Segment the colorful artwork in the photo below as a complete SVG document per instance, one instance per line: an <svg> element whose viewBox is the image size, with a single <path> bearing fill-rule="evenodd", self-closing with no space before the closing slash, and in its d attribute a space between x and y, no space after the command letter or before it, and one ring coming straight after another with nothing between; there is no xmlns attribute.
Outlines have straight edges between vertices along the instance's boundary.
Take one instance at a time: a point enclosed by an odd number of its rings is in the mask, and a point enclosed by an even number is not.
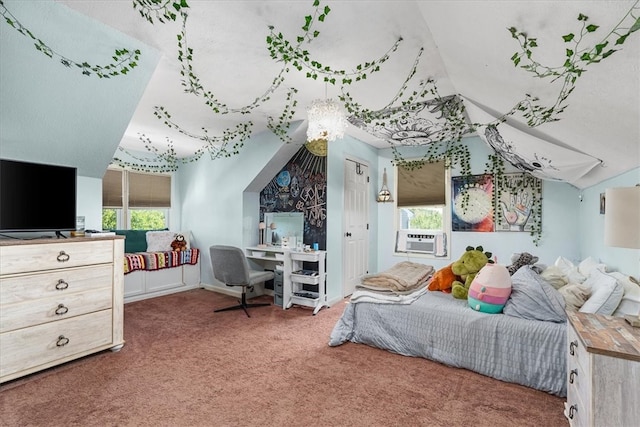
<svg viewBox="0 0 640 427"><path fill-rule="evenodd" d="M481 175L452 177L452 231L463 231L490 232L494 231L493 192L493 179L491 174L485 174Z"/></svg>
<svg viewBox="0 0 640 427"><path fill-rule="evenodd" d="M521 231L531 232L534 226L534 221L533 214L535 206L539 205L542 185L541 180L528 174L520 173L504 174L500 184L497 196L496 205L498 211L496 221L496 231Z"/></svg>

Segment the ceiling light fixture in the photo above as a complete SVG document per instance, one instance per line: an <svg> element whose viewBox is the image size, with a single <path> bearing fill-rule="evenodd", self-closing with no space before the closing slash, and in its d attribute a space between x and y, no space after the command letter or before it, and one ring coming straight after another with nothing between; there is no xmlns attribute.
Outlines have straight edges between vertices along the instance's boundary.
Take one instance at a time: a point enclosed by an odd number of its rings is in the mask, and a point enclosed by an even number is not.
<svg viewBox="0 0 640 427"><path fill-rule="evenodd" d="M307 109L308 118L307 141L311 142L319 140L330 141L334 141L339 138L343 138L345 130L348 124L344 111L339 103L331 99L315 99Z"/></svg>

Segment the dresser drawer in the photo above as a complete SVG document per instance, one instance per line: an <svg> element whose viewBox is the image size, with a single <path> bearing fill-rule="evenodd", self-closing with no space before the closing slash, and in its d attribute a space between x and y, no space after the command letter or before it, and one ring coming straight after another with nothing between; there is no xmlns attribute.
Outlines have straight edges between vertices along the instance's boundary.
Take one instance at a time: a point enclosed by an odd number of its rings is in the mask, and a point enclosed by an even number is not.
<svg viewBox="0 0 640 427"><path fill-rule="evenodd" d="M589 353L571 325L567 332L567 347L568 345L567 361L568 365L574 364L580 366L585 373L589 376L590 372L589 366L590 362Z"/></svg>
<svg viewBox="0 0 640 427"><path fill-rule="evenodd" d="M2 354L2 362L0 366L0 378L21 371L26 370L93 349L102 347L106 348L113 342L112 331L112 310L109 309L85 315L0 334L0 354Z"/></svg>
<svg viewBox="0 0 640 427"><path fill-rule="evenodd" d="M113 262L113 240L88 241L70 241L65 242L35 245L0 246L0 260L2 260L1 275L50 270Z"/></svg>
<svg viewBox="0 0 640 427"><path fill-rule="evenodd" d="M591 399L591 380L578 365L568 365L568 371L569 375L567 389L567 400L569 407L573 406L572 415L573 413L572 425L579 426L587 425L586 421L590 419L590 415L591 409L590 405Z"/></svg>
<svg viewBox="0 0 640 427"><path fill-rule="evenodd" d="M569 421L571 427L584 427L589 426L589 418L590 420L589 407L585 403L585 401L576 396L572 398L570 394L568 394L567 405L565 415ZM572 389L570 385L569 390Z"/></svg>
<svg viewBox="0 0 640 427"><path fill-rule="evenodd" d="M112 308L112 287L104 287L86 292L74 293L32 301L3 305L0 314L0 333L45 323L58 321L92 312Z"/></svg>
<svg viewBox="0 0 640 427"><path fill-rule="evenodd" d="M26 302L53 297L62 297L73 293L84 292L111 286L113 278L113 265L99 265L95 266L52 271L52 272L15 275L0 278L0 301L3 306L16 303Z"/></svg>

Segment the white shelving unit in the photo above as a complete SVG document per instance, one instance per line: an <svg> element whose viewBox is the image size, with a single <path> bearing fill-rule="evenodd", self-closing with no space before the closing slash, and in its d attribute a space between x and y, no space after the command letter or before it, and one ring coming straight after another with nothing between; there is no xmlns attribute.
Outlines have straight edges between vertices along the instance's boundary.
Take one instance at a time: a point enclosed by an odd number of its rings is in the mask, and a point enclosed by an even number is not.
<svg viewBox="0 0 640 427"><path fill-rule="evenodd" d="M325 267L326 251L320 251L300 252L278 246L256 247L245 247L246 257L268 268L278 268L275 266L282 266L283 272L283 282L282 289L283 309L287 309L297 305L314 308L313 315L317 314L322 307L328 307L326 295L326 272ZM298 274L294 272L303 270L304 262L317 263L314 269L315 275ZM318 292L309 291L304 289L304 285L314 285L318 286Z"/></svg>
<svg viewBox="0 0 640 427"><path fill-rule="evenodd" d="M317 314L322 307L328 307L326 295L326 274L325 267L326 251L301 252L293 251L286 251L284 260L283 308L287 309L295 305L299 305L314 308L313 315ZM316 263L314 270L304 270L303 262ZM317 293L303 289L305 285L316 285L318 289ZM311 271L314 272L310 274L304 274ZM297 273L302 271L306 273Z"/></svg>

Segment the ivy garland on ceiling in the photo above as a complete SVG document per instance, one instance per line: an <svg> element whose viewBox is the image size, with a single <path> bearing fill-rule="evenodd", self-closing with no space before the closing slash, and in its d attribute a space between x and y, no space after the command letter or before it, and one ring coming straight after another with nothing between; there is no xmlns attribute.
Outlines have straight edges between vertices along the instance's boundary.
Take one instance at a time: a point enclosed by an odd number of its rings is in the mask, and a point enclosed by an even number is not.
<svg viewBox="0 0 640 427"><path fill-rule="evenodd" d="M303 43L310 43L321 34L313 26L318 22L323 22L331 10L328 6L321 6L319 0L314 0L314 14L305 16L302 34L298 35L295 43L286 40L283 34L275 31L273 26L268 27L267 45L273 59L283 63L281 70L273 79L270 86L250 104L239 107L230 107L218 99L212 91L205 88L195 71L192 63L194 51L187 43L187 34L188 4L184 0L178 5L169 1L157 0L134 0L134 6L147 21L153 23L154 17L161 22L176 20L179 14L182 19L181 33L177 35L178 59L181 64L182 85L186 93L203 97L205 104L214 114L237 114L244 115L270 100L272 95L281 87L285 80L285 76L292 67L299 71L307 70L305 76L315 80L321 75L326 83L335 84L339 77L343 85L365 80L367 76L380 70L380 65L389 59L390 54L397 49L402 39L397 40L391 48L378 59L356 65L352 71L324 66L312 59L309 52L302 48ZM152 170L175 171L180 164L199 160L207 152L211 159L237 154L251 134L253 124L250 120L237 125L235 130L225 130L221 136L211 137L204 127L199 134L188 130L172 120L169 110L162 106L155 106L154 115L168 127L201 143L200 147L190 156L181 158L176 156L173 142L167 139L167 149L163 153L154 147L151 140L145 135L139 135L147 150L153 152L160 161ZM296 88L287 88L286 103L280 117L267 117L267 127L285 143L291 142L288 131L297 107ZM122 166L134 169L146 170L148 161L127 151L127 155L141 162L137 164L114 157L114 161ZM173 13L172 6L178 14Z"/></svg>
<svg viewBox="0 0 640 427"><path fill-rule="evenodd" d="M137 66L137 62L141 53L138 49L131 51L125 48L120 49L116 49L112 58L114 62L104 65L92 65L85 61L80 62L69 58L57 52L51 47L37 37L8 11L4 3L4 1L0 0L0 13L8 24L21 34L33 40L35 48L49 58L56 59L63 65L68 68L78 68L82 74L88 76L95 75L100 78L109 78L127 74L131 70Z"/></svg>
<svg viewBox="0 0 640 427"><path fill-rule="evenodd" d="M577 17L582 26L577 34L569 33L561 37L566 44L565 61L561 67L545 66L534 58L537 39L514 27L507 29L518 43L520 49L510 58L514 65L542 79L550 79L550 83L560 80L562 85L553 105L543 105L537 97L528 94L512 108L489 124L469 123L461 98L455 95L441 96L438 91L437 82L431 79L419 80L416 89L409 89L415 81L422 48L393 99L382 110L370 110L357 103L345 88L363 80L380 69L402 42L401 37L380 58L357 65L350 71L320 64L304 46L312 42L321 34L315 27L325 20L331 9L317 0L313 2L313 13L304 17L302 30L293 43L270 26L266 42L271 58L282 63L282 68L262 94L246 106L230 107L203 86L192 64L194 51L187 43L187 24L189 6L186 0L133 0L133 6L150 25L182 19L181 33L177 35L178 59L181 65L181 83L186 93L201 97L214 114L246 114L269 101L285 82L285 76L292 68L315 80L320 78L327 84L340 85L340 98L350 115L349 122L374 133L390 126L416 121L416 113L426 108L437 115L438 122L427 137L397 143L390 143L396 164L412 169L429 162L444 160L447 167L457 166L463 175L471 175L470 154L466 145L461 143L463 137L484 126L498 126L510 116L521 115L531 128L550 122L560 120L578 80L592 64L598 63L615 53L631 34L640 28L640 8L637 0L615 27L595 45L585 47L585 36L598 30L598 25L588 23L588 17L582 14ZM128 162L115 157L113 162L132 169L161 172L176 171L180 164L196 161L206 154L212 159L238 154L244 143L251 136L253 124L249 119L213 137L204 127L198 132L185 129L173 120L167 107L155 106L154 115L166 125L200 144L192 155L181 158L177 156L173 141L167 138L167 149L161 150L144 134L139 138L151 156L144 158L119 149L140 163ZM57 57L64 66L81 68L83 74L107 78L127 73L137 65L140 50L118 49L113 57L115 63L104 66L92 66L85 62L77 62L59 54L35 36L14 17L0 0L0 10L6 22L22 34L34 40L36 49L52 58ZM268 117L268 128L286 143L291 142L287 132L297 107L296 88L287 88L286 103L279 117ZM504 159L497 154L486 163L486 173L492 173L498 183L504 175ZM425 146L425 153L420 159L409 161L402 157L401 146ZM537 244L541 234L540 211L532 234Z"/></svg>

